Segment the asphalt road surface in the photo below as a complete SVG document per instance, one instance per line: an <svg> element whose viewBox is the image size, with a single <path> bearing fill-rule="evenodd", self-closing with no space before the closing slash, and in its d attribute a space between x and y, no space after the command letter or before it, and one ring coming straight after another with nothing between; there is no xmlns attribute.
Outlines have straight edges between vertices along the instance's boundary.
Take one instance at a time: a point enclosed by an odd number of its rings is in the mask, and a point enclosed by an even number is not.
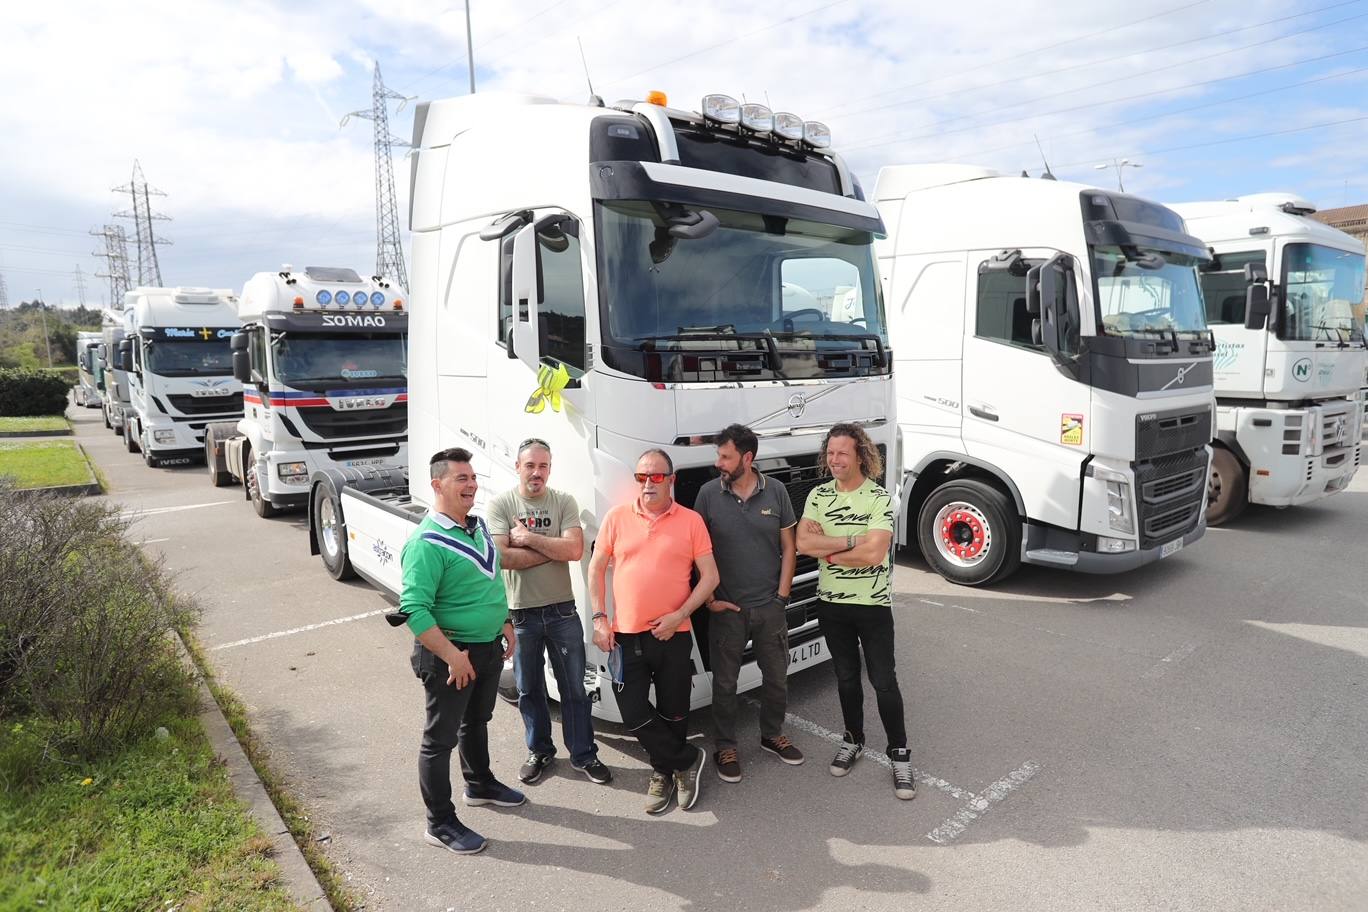
<svg viewBox="0 0 1368 912"><path fill-rule="evenodd" d="M332 857L368 908L391 910L752 910L831 909L1062 910L1201 909L1364 910L1368 904L1368 472L1327 503L1283 512L1259 508L1156 566L1120 577L1087 577L1027 568L1004 585L984 592L951 586L909 556L895 570L898 663L920 783L916 801L895 800L888 770L868 754L844 780L826 772L841 719L829 664L790 679L791 733L810 761L791 768L759 750L755 709L742 713L743 783L725 784L708 767L697 807L652 818L640 810L649 771L635 742L618 727L600 726L600 755L617 775L609 787L591 784L561 759L519 810L463 809L462 819L491 840L484 855L461 858L425 845L415 766L424 700L407 662L411 640L379 617L384 603L365 583L334 583L308 551L305 517L257 518L238 488L213 489L202 467L149 470L102 426L98 411L77 409L77 436L111 483L110 497L133 517L132 534L204 608L199 634L221 679L242 697L278 768L309 809ZM495 772L512 785L525 752L518 712L500 701L491 731ZM690 725L711 751L707 711L694 714ZM870 736L881 749L872 694L867 694Z"/></svg>

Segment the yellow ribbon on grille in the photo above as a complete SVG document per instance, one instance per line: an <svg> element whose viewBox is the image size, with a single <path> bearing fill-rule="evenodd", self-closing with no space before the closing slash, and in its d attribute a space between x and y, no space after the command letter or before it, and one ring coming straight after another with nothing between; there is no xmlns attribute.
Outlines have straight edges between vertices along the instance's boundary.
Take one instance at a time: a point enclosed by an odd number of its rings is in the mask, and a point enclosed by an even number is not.
<svg viewBox="0 0 1368 912"><path fill-rule="evenodd" d="M562 363L553 368L544 364L538 368L537 387L528 399L524 412L535 414L542 413L549 402L553 411L560 412L562 407L562 392L567 386L571 378L566 368Z"/></svg>

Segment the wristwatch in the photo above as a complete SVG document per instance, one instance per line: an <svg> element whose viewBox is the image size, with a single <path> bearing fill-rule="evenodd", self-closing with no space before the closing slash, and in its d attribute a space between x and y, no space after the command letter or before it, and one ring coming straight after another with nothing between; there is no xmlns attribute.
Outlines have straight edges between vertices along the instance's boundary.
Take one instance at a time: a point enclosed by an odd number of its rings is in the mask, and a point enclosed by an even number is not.
<svg viewBox="0 0 1368 912"><path fill-rule="evenodd" d="M779 603L786 608L791 604L791 595L781 595L776 593L775 601Z"/></svg>

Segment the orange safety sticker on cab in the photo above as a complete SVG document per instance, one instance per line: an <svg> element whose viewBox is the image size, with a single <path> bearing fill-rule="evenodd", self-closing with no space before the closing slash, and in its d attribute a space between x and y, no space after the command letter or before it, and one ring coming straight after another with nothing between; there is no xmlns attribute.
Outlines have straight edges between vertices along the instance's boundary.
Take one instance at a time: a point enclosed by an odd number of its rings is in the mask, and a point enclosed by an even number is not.
<svg viewBox="0 0 1368 912"><path fill-rule="evenodd" d="M1060 444L1079 446L1083 444L1084 416L1080 414L1061 414L1060 435Z"/></svg>

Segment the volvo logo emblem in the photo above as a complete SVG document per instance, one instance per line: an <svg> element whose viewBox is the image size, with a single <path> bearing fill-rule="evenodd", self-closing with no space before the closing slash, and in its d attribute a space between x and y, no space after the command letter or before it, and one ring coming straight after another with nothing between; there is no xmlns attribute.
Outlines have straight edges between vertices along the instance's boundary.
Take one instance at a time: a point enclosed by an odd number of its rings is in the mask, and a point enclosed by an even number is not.
<svg viewBox="0 0 1368 912"><path fill-rule="evenodd" d="M807 399L801 394L794 394L787 400L787 410L794 419L802 417L807 407Z"/></svg>
<svg viewBox="0 0 1368 912"><path fill-rule="evenodd" d="M1185 381L1186 374L1197 365L1191 365L1186 367L1180 367L1175 377L1166 384L1160 389L1167 389L1175 384L1182 385Z"/></svg>

